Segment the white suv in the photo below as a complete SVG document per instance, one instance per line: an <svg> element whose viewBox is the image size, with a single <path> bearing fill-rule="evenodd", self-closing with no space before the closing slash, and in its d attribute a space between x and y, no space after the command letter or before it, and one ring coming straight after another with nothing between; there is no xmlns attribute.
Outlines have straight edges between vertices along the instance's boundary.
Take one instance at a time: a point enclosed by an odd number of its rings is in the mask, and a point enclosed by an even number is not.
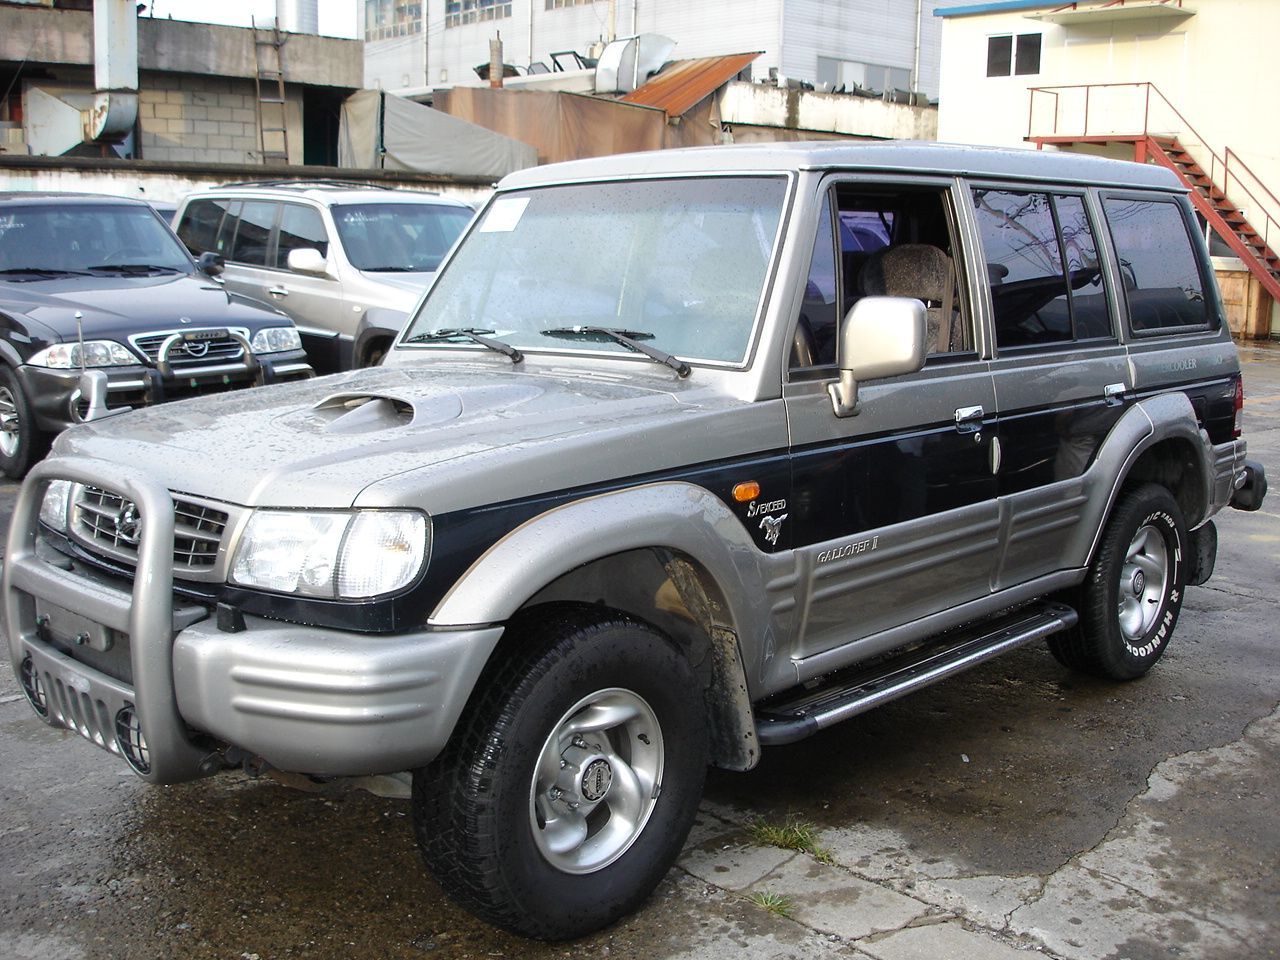
<svg viewBox="0 0 1280 960"><path fill-rule="evenodd" d="M445 255L474 214L467 204L430 193L393 190L339 181L266 181L227 185L187 196L174 217L175 230L195 257L209 251L224 258L227 288L275 305L295 320L312 364L322 373L375 364L380 360Z"/></svg>

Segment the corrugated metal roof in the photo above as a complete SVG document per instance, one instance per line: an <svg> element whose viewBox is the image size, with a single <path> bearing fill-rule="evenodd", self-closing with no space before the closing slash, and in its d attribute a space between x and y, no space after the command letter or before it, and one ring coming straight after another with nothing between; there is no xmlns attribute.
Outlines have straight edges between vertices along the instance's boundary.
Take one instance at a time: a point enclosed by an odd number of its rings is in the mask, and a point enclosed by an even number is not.
<svg viewBox="0 0 1280 960"><path fill-rule="evenodd" d="M669 118L682 115L733 78L759 56L762 52L754 52L679 61L673 63L638 89L622 97L621 101L663 109Z"/></svg>

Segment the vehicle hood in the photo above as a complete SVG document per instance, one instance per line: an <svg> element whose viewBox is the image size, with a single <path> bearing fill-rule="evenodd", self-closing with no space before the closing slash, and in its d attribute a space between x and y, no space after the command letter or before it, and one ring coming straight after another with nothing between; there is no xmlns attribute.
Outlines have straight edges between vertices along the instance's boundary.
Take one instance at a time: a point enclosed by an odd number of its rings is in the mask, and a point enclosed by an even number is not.
<svg viewBox="0 0 1280 960"><path fill-rule="evenodd" d="M65 340L77 337L75 313L80 312L84 337L120 339L150 330L234 326L256 329L288 323L278 311L242 295L232 293L207 278L182 273L139 277L68 277L50 280L0 284L0 310L26 316Z"/></svg>
<svg viewBox="0 0 1280 960"><path fill-rule="evenodd" d="M54 453L73 453L132 465L174 490L245 505L342 508L354 505L417 505L433 513L636 473L663 466L647 458L636 438L672 425L675 411L700 409L703 404L676 397L677 383L656 369L652 375L609 378L497 369L493 365L448 363L437 366L371 368L316 379L170 403L75 427L59 436ZM672 447L672 457L689 455Z"/></svg>

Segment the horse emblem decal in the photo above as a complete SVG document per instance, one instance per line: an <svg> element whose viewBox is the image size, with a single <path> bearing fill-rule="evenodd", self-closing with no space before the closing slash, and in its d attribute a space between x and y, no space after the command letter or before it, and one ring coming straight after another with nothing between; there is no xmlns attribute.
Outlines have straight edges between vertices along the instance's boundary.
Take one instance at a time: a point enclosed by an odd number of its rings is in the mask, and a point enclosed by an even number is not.
<svg viewBox="0 0 1280 960"><path fill-rule="evenodd" d="M782 522L788 517L788 513L775 518L768 516L762 517L759 526L764 532L764 536L767 542L771 545L776 546L780 536Z"/></svg>

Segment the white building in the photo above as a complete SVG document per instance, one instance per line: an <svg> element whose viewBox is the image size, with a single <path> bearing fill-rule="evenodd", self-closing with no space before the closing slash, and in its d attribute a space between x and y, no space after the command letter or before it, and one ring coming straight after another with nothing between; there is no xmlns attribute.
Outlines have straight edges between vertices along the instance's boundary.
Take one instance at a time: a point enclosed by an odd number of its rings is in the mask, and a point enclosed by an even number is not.
<svg viewBox="0 0 1280 960"><path fill-rule="evenodd" d="M552 53L574 50L584 56L612 38L655 32L677 41L674 58L685 59L751 51L764 51L752 66L754 80L776 74L830 87L917 90L932 98L937 95L940 22L930 14L937 1L903 0L365 0L365 84L405 95L421 94L438 87L482 84L472 68L489 62L489 39L501 34L504 61L522 69L539 62L553 68Z"/></svg>
<svg viewBox="0 0 1280 960"><path fill-rule="evenodd" d="M945 141L1072 150L1160 164L1176 171L1192 189L1193 202L1272 299L1280 299L1280 129L1269 101L1275 70L1267 68L1280 34L1280 4L1273 0L1002 0L936 9L942 28L938 138ZM1270 305L1246 285L1241 293L1242 329L1264 334Z"/></svg>

